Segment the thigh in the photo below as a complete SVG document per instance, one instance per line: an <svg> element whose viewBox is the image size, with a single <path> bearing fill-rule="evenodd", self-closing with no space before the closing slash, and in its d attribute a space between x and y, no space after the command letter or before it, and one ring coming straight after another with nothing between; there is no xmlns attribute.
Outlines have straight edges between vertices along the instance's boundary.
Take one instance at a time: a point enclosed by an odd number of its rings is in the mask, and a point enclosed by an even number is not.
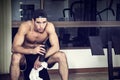
<svg viewBox="0 0 120 80"><path fill-rule="evenodd" d="M48 58L47 57L48 68L49 68L53 67L55 63L57 63L59 58L58 58L61 53L64 53L62 51L58 51L56 52Z"/></svg>
<svg viewBox="0 0 120 80"><path fill-rule="evenodd" d="M25 55L22 55L22 57L20 61L20 70L23 71L27 68L27 65Z"/></svg>
<svg viewBox="0 0 120 80"><path fill-rule="evenodd" d="M13 53L12 56L11 60L12 58L12 62L19 63L23 56L22 54L18 53Z"/></svg>

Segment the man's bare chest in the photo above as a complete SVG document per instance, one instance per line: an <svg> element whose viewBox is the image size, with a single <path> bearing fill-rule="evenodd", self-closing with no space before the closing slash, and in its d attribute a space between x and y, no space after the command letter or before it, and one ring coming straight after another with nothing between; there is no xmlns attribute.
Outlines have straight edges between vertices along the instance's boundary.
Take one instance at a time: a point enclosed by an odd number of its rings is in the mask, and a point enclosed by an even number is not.
<svg viewBox="0 0 120 80"><path fill-rule="evenodd" d="M46 32L42 33L31 32L31 31L27 33L25 37L25 40L29 43L42 43L43 42L48 38L48 34Z"/></svg>

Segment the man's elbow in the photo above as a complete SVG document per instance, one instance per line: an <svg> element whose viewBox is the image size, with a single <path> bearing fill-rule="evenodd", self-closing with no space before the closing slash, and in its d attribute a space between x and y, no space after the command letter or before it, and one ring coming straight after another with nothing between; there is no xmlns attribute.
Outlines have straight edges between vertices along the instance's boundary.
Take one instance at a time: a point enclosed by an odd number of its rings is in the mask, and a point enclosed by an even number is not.
<svg viewBox="0 0 120 80"><path fill-rule="evenodd" d="M52 45L51 47L55 50L55 52L59 51L60 49L60 47L56 45Z"/></svg>
<svg viewBox="0 0 120 80"><path fill-rule="evenodd" d="M17 46L12 46L11 51L13 53L17 52Z"/></svg>
<svg viewBox="0 0 120 80"><path fill-rule="evenodd" d="M56 48L56 51L59 51L60 49L60 47L58 45Z"/></svg>
<svg viewBox="0 0 120 80"><path fill-rule="evenodd" d="M13 53L15 53L15 51L13 47L11 49L12 54Z"/></svg>

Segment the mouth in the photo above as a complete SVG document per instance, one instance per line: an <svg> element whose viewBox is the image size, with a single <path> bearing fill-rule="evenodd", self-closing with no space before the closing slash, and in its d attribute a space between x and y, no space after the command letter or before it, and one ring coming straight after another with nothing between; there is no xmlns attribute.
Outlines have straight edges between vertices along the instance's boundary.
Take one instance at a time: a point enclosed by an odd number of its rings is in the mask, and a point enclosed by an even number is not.
<svg viewBox="0 0 120 80"><path fill-rule="evenodd" d="M44 31L44 29L38 29L38 32L43 33Z"/></svg>

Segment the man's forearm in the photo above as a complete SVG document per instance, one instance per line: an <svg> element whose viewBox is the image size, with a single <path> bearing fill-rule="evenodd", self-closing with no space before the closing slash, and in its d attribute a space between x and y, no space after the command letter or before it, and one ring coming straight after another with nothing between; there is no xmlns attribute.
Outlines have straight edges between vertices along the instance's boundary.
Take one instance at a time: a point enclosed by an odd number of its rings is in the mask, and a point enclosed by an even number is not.
<svg viewBox="0 0 120 80"><path fill-rule="evenodd" d="M14 53L18 53L27 54L33 54L33 49L21 47L15 47L17 48L12 48L12 52Z"/></svg>
<svg viewBox="0 0 120 80"><path fill-rule="evenodd" d="M50 47L47 52L45 56L45 58L46 58L54 54L55 52L59 51L59 47Z"/></svg>

